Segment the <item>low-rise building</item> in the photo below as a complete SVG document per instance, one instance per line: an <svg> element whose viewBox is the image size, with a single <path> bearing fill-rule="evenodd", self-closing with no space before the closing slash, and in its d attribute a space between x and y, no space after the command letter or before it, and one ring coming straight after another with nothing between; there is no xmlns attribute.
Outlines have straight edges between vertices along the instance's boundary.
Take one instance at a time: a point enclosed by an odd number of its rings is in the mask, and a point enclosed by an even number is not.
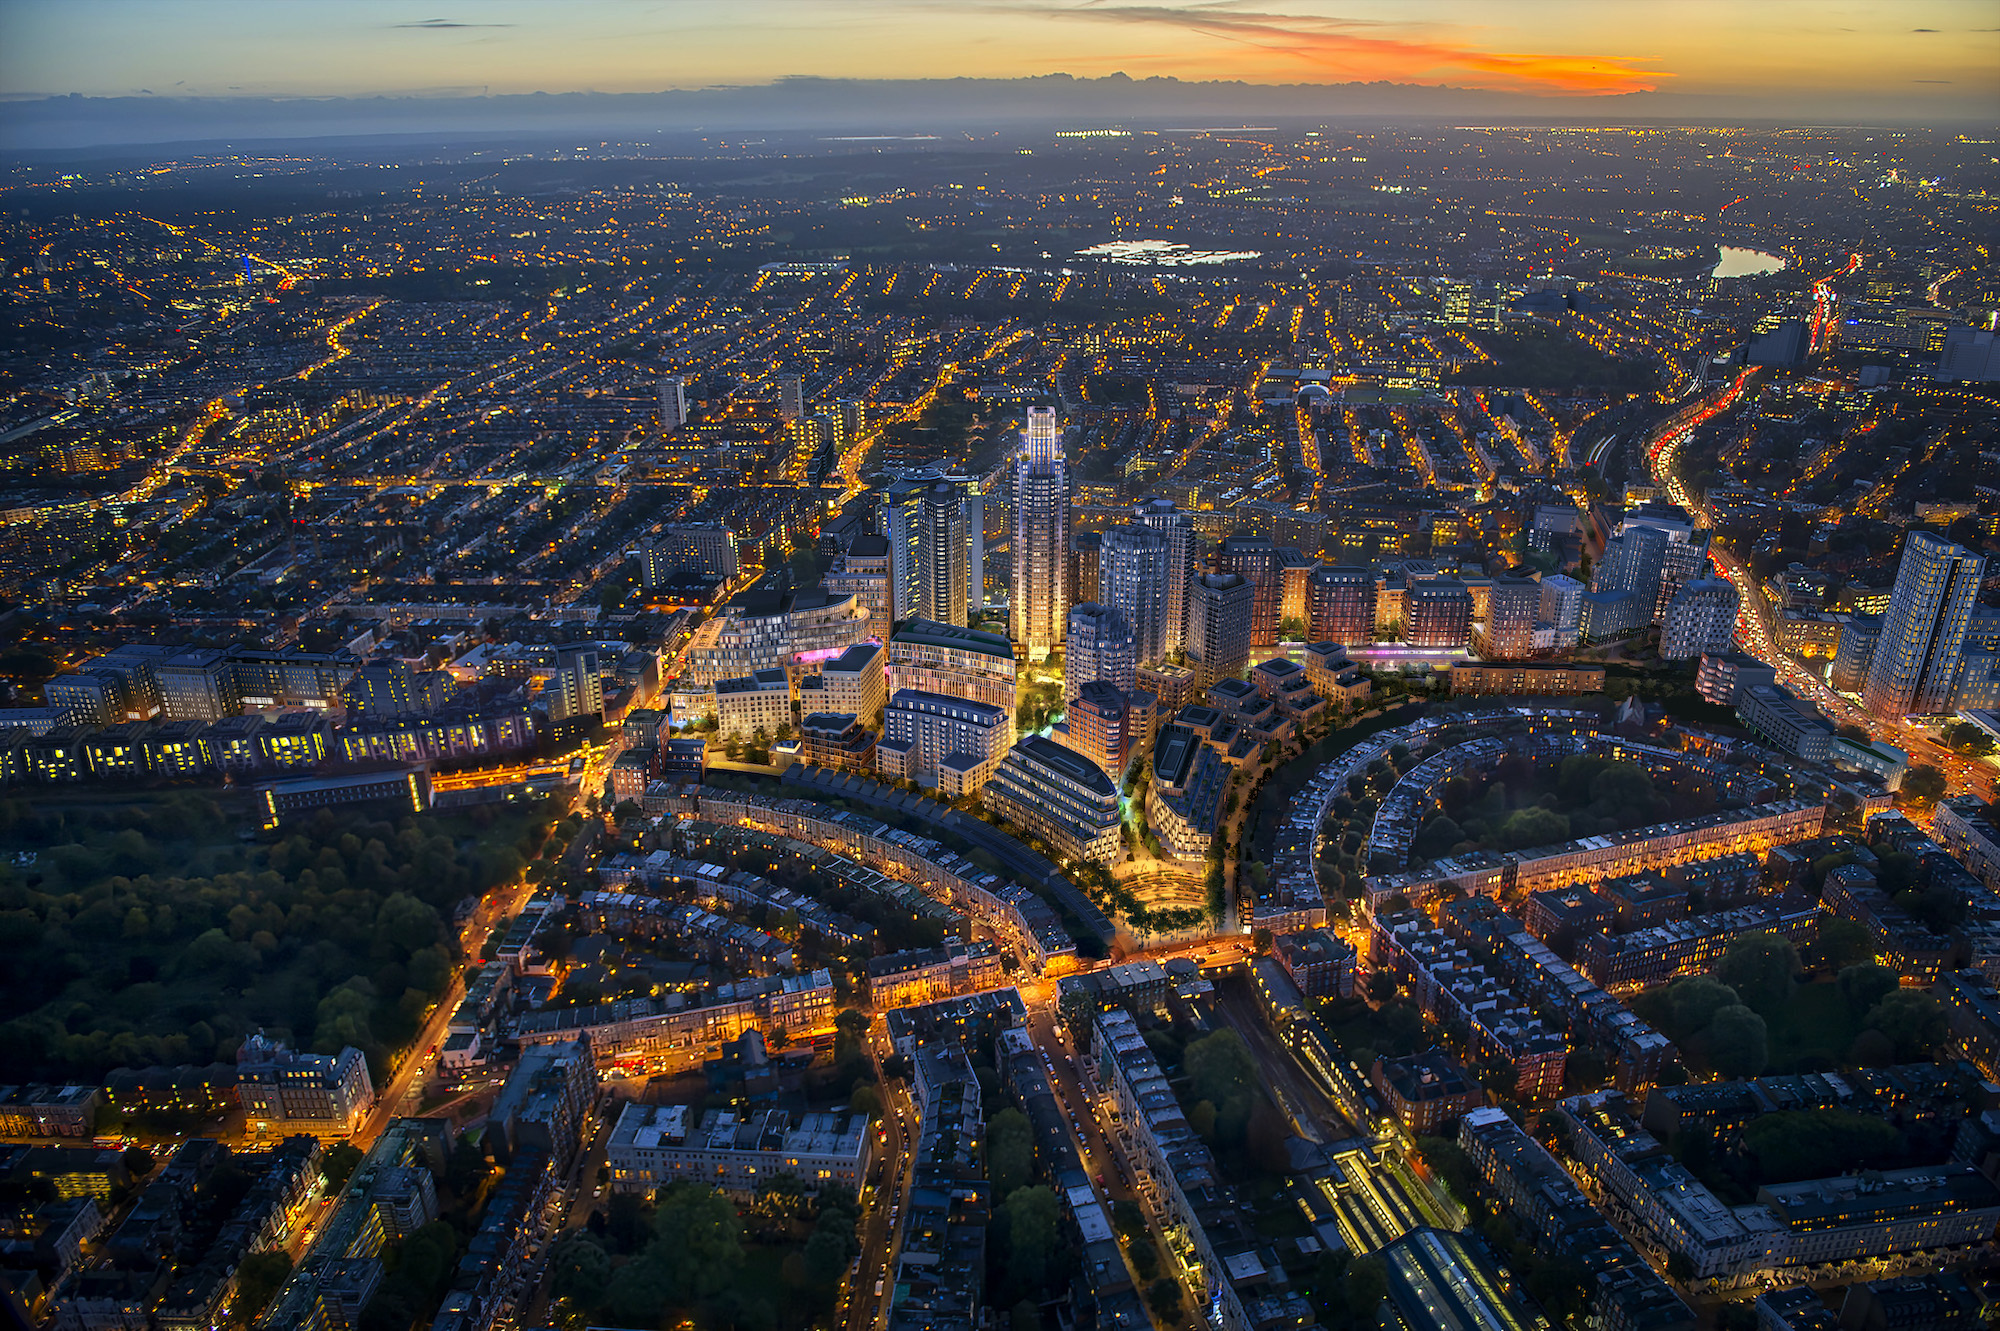
<svg viewBox="0 0 2000 1331"><path fill-rule="evenodd" d="M290 1132L327 1136L347 1136L357 1131L376 1099L363 1052L349 1045L335 1055L304 1054L290 1050L281 1042L268 1040L260 1032L247 1039L237 1052L238 1094L248 1120L253 1124L270 1123Z"/></svg>
<svg viewBox="0 0 2000 1331"><path fill-rule="evenodd" d="M683 1180L711 1187L737 1200L749 1200L773 1180L790 1175L812 1196L830 1185L859 1193L872 1161L874 1134L865 1115L825 1113L794 1114L778 1108L742 1115L713 1109L696 1120L693 1106L631 1104L623 1109L606 1145L613 1190L643 1194Z"/></svg>
<svg viewBox="0 0 2000 1331"><path fill-rule="evenodd" d="M1484 1092L1461 1063L1450 1055L1434 1051L1403 1057L1378 1057L1370 1072L1370 1079L1388 1112L1412 1135L1434 1135L1439 1128L1484 1104Z"/></svg>
<svg viewBox="0 0 2000 1331"><path fill-rule="evenodd" d="M1272 942L1272 953L1306 998L1349 998L1355 994L1355 948L1331 929L1316 928L1277 935Z"/></svg>
<svg viewBox="0 0 2000 1331"><path fill-rule="evenodd" d="M1601 664L1561 662L1488 661L1456 661L1445 672L1450 693L1463 696L1572 696L1603 692L1605 669Z"/></svg>

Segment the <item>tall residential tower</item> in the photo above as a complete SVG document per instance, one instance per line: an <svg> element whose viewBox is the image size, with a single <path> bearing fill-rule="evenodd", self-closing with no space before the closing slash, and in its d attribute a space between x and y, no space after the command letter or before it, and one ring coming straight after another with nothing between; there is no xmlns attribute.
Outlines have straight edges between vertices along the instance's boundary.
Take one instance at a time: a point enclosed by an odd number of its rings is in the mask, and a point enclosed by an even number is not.
<svg viewBox="0 0 2000 1331"><path fill-rule="evenodd" d="M1880 718L1944 711L1951 706L1967 632L1983 574L1983 558L1944 538L1925 531L1912 531L1906 538L1890 600L1862 690L1867 709Z"/></svg>
<svg viewBox="0 0 2000 1331"><path fill-rule="evenodd" d="M1060 425L1053 407L1030 407L1021 449L1012 468L1013 488L1012 581L1010 601L1010 633L1032 663L1042 661L1063 641L1067 611L1067 559L1070 542L1070 488Z"/></svg>

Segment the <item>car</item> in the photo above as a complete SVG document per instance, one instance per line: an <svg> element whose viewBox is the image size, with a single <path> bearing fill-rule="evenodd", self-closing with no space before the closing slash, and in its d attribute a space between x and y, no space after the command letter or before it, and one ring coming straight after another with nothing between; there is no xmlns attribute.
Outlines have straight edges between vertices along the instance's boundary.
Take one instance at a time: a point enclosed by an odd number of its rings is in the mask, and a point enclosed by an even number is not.
<svg viewBox="0 0 2000 1331"><path fill-rule="evenodd" d="M882 1295L885 1283L883 1279L877 1279L874 1285L874 1294L878 1297Z"/></svg>

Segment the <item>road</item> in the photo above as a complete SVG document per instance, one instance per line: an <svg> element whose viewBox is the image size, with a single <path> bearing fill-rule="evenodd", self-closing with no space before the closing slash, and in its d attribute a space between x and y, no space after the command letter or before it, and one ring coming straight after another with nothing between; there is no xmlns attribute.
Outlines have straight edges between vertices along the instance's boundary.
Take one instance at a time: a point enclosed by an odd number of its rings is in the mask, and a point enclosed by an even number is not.
<svg viewBox="0 0 2000 1331"><path fill-rule="evenodd" d="M1968 791L1990 802L1994 797L1996 774L1991 766L1955 755L1906 719L1877 717L1838 693L1779 647L1775 613L1763 589L1748 567L1731 549L1712 543L1709 556L1716 570L1734 586L1739 597L1738 641L1745 652L1775 667L1780 682L1808 701L1838 725L1858 725L1875 740L1906 751L1913 765L1926 762L1943 772L1954 794ZM1701 525L1713 527L1713 518L1704 498L1693 497L1681 476L1681 452L1699 425L1735 404L1751 373L1747 370L1691 411L1682 413L1656 431L1648 451L1654 475L1673 502L1693 514Z"/></svg>
<svg viewBox="0 0 2000 1331"><path fill-rule="evenodd" d="M884 1096L875 1170L881 1170L880 1184L863 1190L864 1213L856 1230L861 1252L847 1274L837 1313L847 1331L871 1331L886 1324L893 1301L893 1274L899 1254L899 1224L902 1208L907 1205L919 1119L917 1107L906 1083L885 1080L880 1069L883 1058L892 1054L884 1026L872 1027L868 1039L877 1084Z"/></svg>

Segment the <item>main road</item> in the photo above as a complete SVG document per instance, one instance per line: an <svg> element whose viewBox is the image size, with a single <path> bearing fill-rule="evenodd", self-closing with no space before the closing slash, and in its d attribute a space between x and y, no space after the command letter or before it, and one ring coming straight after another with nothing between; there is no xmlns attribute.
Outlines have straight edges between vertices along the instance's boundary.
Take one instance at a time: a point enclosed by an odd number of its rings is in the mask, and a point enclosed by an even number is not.
<svg viewBox="0 0 2000 1331"><path fill-rule="evenodd" d="M1733 585L1739 597L1738 642L1747 653L1773 666L1780 681L1839 725L1857 725L1877 741L1902 749L1916 762L1928 763L1944 773L1953 791L1968 791L1990 802L1995 796L1995 773L1989 765L1965 759L1942 746L1905 718L1881 718L1854 704L1780 648L1775 615L1763 588L1743 560L1725 545L1712 542L1709 559L1719 573ZM1681 476L1680 454L1700 425L1734 405L1752 374L1746 369L1727 385L1657 429L1647 450L1653 473L1673 502L1695 516L1701 525L1713 527L1712 512L1704 496L1692 495Z"/></svg>

